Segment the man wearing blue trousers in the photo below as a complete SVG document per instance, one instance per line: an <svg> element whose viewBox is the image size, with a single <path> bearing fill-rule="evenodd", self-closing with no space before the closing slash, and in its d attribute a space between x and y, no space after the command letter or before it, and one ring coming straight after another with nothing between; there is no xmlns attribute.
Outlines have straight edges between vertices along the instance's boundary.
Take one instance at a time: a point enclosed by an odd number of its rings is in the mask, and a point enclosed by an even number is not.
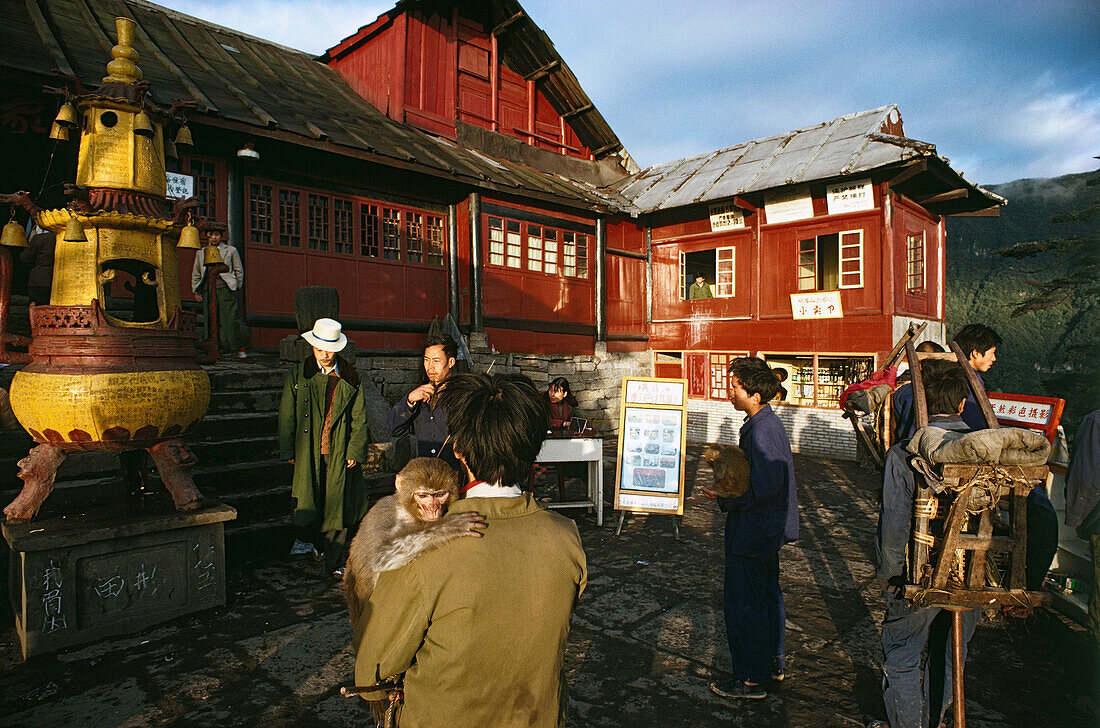
<svg viewBox="0 0 1100 728"><path fill-rule="evenodd" d="M879 526L875 542L878 580L883 588L885 611L881 632L882 644L883 698L888 721L874 720L866 728L924 728L940 725L951 703L952 689L950 614L940 607L918 607L903 598L907 581L906 556L911 536L916 489L916 475L910 466L906 440L891 448L886 456ZM927 361L922 364L930 426L947 430L971 431L961 415L968 390L961 367L944 362ZM980 614L979 610L968 610L962 614L962 660L965 661L967 645L975 630ZM927 651L926 664L922 670L922 652Z"/></svg>
<svg viewBox="0 0 1100 728"><path fill-rule="evenodd" d="M724 613L733 672L732 680L710 683L711 691L732 699L760 699L766 697L765 683L784 678L785 610L779 583L779 547L798 538L798 516L793 463L787 431L768 403L779 392L780 380L762 359L741 356L729 364L729 396L734 407L748 416L740 430L739 443L750 465L750 486L740 497L717 499L721 510L727 514L725 540ZM718 497L709 488L701 488L708 498Z"/></svg>

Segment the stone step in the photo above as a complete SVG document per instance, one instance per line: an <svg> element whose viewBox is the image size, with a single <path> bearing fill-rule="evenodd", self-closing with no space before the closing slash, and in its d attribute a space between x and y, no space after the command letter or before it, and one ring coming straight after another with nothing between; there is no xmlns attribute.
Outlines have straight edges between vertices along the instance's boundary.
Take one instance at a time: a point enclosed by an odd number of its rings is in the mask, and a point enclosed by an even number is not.
<svg viewBox="0 0 1100 728"><path fill-rule="evenodd" d="M214 414L236 412L278 412L282 388L268 388L255 390L212 390L210 406L207 412Z"/></svg>
<svg viewBox="0 0 1100 728"><path fill-rule="evenodd" d="M261 411L259 412L239 412L207 414L195 431L185 439L189 442L220 440L243 436L258 437L277 437L278 420L277 411Z"/></svg>
<svg viewBox="0 0 1100 728"><path fill-rule="evenodd" d="M278 453L278 445L275 437L241 437L233 439L216 441L200 441L188 443L198 459L199 467L204 469L219 465L224 465L273 459Z"/></svg>
<svg viewBox="0 0 1100 728"><path fill-rule="evenodd" d="M210 379L212 391L247 391L263 389L281 389L287 368L243 364L237 364L230 360L225 363L221 363L205 368Z"/></svg>

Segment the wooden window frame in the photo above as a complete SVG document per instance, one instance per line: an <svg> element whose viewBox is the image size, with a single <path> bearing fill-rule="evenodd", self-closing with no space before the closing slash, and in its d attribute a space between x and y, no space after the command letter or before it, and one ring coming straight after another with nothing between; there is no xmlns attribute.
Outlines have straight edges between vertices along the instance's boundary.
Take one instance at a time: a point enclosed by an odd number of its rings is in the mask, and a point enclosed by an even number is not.
<svg viewBox="0 0 1100 728"><path fill-rule="evenodd" d="M811 376L809 380L799 379L799 372L795 372L782 384L788 391L788 399L783 403L792 406L827 408L834 408L838 406L839 395L850 382L840 381L825 381L822 377L822 360L851 359L869 359L866 373L868 377L874 370L877 362L877 356L872 353L821 353L763 352L763 358L772 366L780 365L789 366L783 359L810 359ZM809 385L812 396L809 402L794 402L808 398L797 395L798 387ZM834 394L826 395L822 394L826 388Z"/></svg>
<svg viewBox="0 0 1100 728"><path fill-rule="evenodd" d="M591 235L559 227L523 221L496 214L485 214L484 243L486 266L537 275L591 282L590 273L592 269L588 256L591 246ZM572 265L567 265L567 261L572 261Z"/></svg>
<svg viewBox="0 0 1100 728"><path fill-rule="evenodd" d="M712 287L713 298L696 300L712 300L716 298L732 298L736 296L736 246L731 245L687 251L679 250L679 261L680 301L692 302L687 296L691 283L687 281L686 256L698 253L714 251L714 283ZM723 270L722 264L728 261L728 270ZM723 258L727 253L729 258Z"/></svg>
<svg viewBox="0 0 1100 728"><path fill-rule="evenodd" d="M796 284L798 292L855 289L864 288L864 231L860 229L815 234L811 237L797 239L796 256ZM835 235L837 239L837 288L818 288L818 281L821 238ZM855 262L854 270L845 270L845 264Z"/></svg>
<svg viewBox="0 0 1100 728"><path fill-rule="evenodd" d="M924 230L917 234L908 235L906 239L906 290L911 295L923 295L926 291L926 269L925 265L926 255L926 238Z"/></svg>
<svg viewBox="0 0 1100 728"><path fill-rule="evenodd" d="M283 184L262 178L246 178L244 182L248 198L245 220L245 242L261 248L289 250L317 255L356 259L435 270L447 269L447 218L438 212L383 202L356 196L334 194L328 191ZM270 193L270 215L258 217L254 205L254 190ZM293 209L297 225L295 235L283 234L283 215L287 209ZM410 240L419 241L419 248L414 244L410 251L420 254L420 260L409 260ZM257 218L270 224L270 230L255 225ZM420 226L419 237L413 237L417 231L408 229L409 223ZM284 194L297 198L288 204L283 201ZM270 236L270 240L256 239L266 234Z"/></svg>

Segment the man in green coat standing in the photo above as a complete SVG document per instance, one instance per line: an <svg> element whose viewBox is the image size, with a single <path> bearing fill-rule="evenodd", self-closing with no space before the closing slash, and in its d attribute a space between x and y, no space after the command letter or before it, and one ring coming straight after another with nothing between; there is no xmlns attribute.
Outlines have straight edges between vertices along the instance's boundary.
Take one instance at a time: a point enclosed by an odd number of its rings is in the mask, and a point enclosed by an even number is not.
<svg viewBox="0 0 1100 728"><path fill-rule="evenodd" d="M368 506L360 464L364 459L368 433L365 405L359 377L353 365L335 354L348 344L340 324L333 319L321 318L302 337L312 346L313 354L302 363L291 367L285 378L279 417L280 456L294 465L292 494L296 501L293 519L296 535L295 553L307 539L323 548L326 567L342 579L349 529L353 529L366 513Z"/></svg>

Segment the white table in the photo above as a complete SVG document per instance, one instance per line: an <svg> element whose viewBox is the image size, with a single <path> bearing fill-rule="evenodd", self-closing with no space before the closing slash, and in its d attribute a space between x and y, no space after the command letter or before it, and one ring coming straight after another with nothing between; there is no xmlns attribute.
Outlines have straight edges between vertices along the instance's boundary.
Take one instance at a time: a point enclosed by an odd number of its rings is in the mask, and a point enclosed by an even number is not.
<svg viewBox="0 0 1100 728"><path fill-rule="evenodd" d="M564 508L583 507L596 509L597 525L602 527L603 519L603 470L602 466L603 452L603 438L585 437L551 438L546 439L536 458L536 463L579 462L588 462L588 500L583 501L557 502L545 504L547 508Z"/></svg>

